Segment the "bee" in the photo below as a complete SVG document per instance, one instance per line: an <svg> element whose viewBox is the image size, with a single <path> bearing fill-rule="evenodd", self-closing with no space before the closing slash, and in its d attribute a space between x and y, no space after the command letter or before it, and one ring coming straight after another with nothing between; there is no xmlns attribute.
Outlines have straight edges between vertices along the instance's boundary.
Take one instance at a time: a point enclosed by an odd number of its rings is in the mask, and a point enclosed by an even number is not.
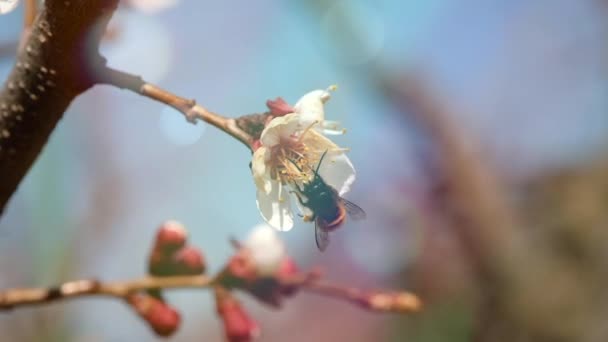
<svg viewBox="0 0 608 342"><path fill-rule="evenodd" d="M305 220L315 221L315 239L317 247L320 251L324 251L329 244L329 233L337 229L345 222L347 213L353 220L360 220L366 217L364 210L357 205L341 197L337 190L327 184L319 174L319 168L328 151L324 151L314 172L313 179L300 185L294 182L294 185L297 190L295 193L298 200L302 206L306 207L312 211L312 217L305 217ZM292 162L301 171L300 167ZM302 197L306 197L306 202Z"/></svg>

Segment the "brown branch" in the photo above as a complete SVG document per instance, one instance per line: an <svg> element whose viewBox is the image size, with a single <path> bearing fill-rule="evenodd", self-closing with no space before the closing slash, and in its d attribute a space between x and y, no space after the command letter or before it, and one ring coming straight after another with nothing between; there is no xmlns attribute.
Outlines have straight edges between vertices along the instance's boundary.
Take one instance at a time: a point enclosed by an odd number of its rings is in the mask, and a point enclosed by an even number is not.
<svg viewBox="0 0 608 342"><path fill-rule="evenodd" d="M98 52L99 42L111 15L117 6L118 0L47 0L33 23L31 32L25 41L12 71L0 93L0 213L45 144L50 134L73 99L94 84L88 73L87 64L92 60L100 58Z"/></svg>
<svg viewBox="0 0 608 342"><path fill-rule="evenodd" d="M215 279L204 275L197 275L193 276L147 277L133 280L104 283L96 279L68 281L56 287L44 288L22 288L10 289L0 292L0 311L10 310L18 307L48 304L55 302L74 298L95 296L102 297L110 297L127 300L130 295L144 291L176 289L200 289L213 287ZM317 275L302 274L293 276L280 282L282 286L296 287L313 293L347 301L371 311L405 313L417 312L423 307L417 296L408 292L366 291L352 287L346 287L321 281Z"/></svg>
<svg viewBox="0 0 608 342"><path fill-rule="evenodd" d="M244 144L250 149L253 142L253 138L239 127L235 119L225 117L210 111L203 107L197 104L195 100L181 97L157 86L144 81L141 77L107 67L103 67L98 74L98 82L102 84L106 84L129 90L170 106L181 112L189 122L196 123L197 119L208 123L230 135Z"/></svg>

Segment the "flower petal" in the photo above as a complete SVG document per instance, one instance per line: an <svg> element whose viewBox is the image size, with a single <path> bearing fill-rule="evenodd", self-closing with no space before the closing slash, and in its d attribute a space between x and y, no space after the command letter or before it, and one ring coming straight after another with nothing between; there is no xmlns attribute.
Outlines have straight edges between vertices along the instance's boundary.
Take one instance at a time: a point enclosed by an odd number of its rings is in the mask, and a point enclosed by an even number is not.
<svg viewBox="0 0 608 342"><path fill-rule="evenodd" d="M270 150L267 148L262 146L255 151L253 155L251 167L254 180L258 191L262 191L265 193L269 193L271 189L270 180L270 168L267 167L266 162L270 157Z"/></svg>
<svg viewBox="0 0 608 342"><path fill-rule="evenodd" d="M301 129L301 125L299 121L299 115L292 113L272 119L267 125L261 134L260 140L263 146L270 147L278 145L282 139L287 138Z"/></svg>
<svg viewBox="0 0 608 342"><path fill-rule="evenodd" d="M292 228L294 224L290 197L287 188L277 181L271 180L273 181L269 181L270 187L270 192L266 193L263 191L257 191L257 202L258 208L263 217L269 225L278 230L283 231L288 231Z"/></svg>
<svg viewBox="0 0 608 342"><path fill-rule="evenodd" d="M338 191L339 195L341 196L350 190L350 188L356 177L355 169L349 159L344 152L336 152L328 151L319 168L319 174L327 184L331 186Z"/></svg>
<svg viewBox="0 0 608 342"><path fill-rule="evenodd" d="M339 122L337 121L330 121L326 120L321 123L321 132L326 135L341 135L346 133L346 129L342 128L341 127Z"/></svg>
<svg viewBox="0 0 608 342"><path fill-rule="evenodd" d="M320 122L324 121L324 104L330 97L330 93L326 90L315 90L306 94L298 100L294 107L296 113L300 114L300 118L301 122L305 125L310 124L315 121L319 121Z"/></svg>
<svg viewBox="0 0 608 342"><path fill-rule="evenodd" d="M244 241L244 246L249 249L256 265L258 275L272 275L278 271L286 254L286 249L284 244L275 230L265 223L256 225L245 242Z"/></svg>
<svg viewBox="0 0 608 342"><path fill-rule="evenodd" d="M0 3L0 15L5 14L6 14L12 11L18 6L19 2L19 0L1 0Z"/></svg>

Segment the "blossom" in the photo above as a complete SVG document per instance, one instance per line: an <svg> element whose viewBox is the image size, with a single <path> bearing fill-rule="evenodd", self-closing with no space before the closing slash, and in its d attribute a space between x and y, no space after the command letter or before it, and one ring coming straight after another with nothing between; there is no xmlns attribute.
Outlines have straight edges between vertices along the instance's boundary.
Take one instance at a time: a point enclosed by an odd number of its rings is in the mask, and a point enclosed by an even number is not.
<svg viewBox="0 0 608 342"><path fill-rule="evenodd" d="M273 117L261 133L259 146L254 153L252 163L253 176L257 189L257 205L264 219L273 227L282 231L289 231L294 224L291 206L292 198L295 190L294 183L299 185L311 181L318 166L321 178L341 195L348 191L355 178L355 170L345 153L347 150L338 146L324 135L345 132L338 129L339 125L335 122L325 120L324 105L330 98L329 90L335 89L331 87L326 90L315 90L304 95L293 107L294 113ZM305 220L312 218L312 213L296 200L296 203L304 215ZM324 152L326 155L321 166L318 165ZM286 108L281 102L281 109Z"/></svg>
<svg viewBox="0 0 608 342"><path fill-rule="evenodd" d="M18 6L19 2L19 0L0 0L0 15L5 14L6 14L12 11Z"/></svg>

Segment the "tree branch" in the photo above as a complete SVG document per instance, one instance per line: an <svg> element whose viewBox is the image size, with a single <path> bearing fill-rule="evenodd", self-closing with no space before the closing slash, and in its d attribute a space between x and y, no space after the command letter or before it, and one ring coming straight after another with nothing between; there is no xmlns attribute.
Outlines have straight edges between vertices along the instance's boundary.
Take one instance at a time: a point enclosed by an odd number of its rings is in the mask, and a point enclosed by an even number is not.
<svg viewBox="0 0 608 342"><path fill-rule="evenodd" d="M150 83L145 82L141 77L107 67L103 66L98 73L98 82L101 84L107 84L134 92L170 106L181 112L189 122L196 123L197 119L208 123L227 133L244 144L250 149L252 148L253 138L239 127L235 119L227 118L212 112L197 104L195 100L190 100L179 96Z"/></svg>
<svg viewBox="0 0 608 342"><path fill-rule="evenodd" d="M94 84L87 71L87 64L92 60L99 59L98 46L108 21L117 5L118 0L47 0L35 20L30 33L24 43L15 65L0 94L0 213L45 144L50 134L73 99Z"/></svg>

